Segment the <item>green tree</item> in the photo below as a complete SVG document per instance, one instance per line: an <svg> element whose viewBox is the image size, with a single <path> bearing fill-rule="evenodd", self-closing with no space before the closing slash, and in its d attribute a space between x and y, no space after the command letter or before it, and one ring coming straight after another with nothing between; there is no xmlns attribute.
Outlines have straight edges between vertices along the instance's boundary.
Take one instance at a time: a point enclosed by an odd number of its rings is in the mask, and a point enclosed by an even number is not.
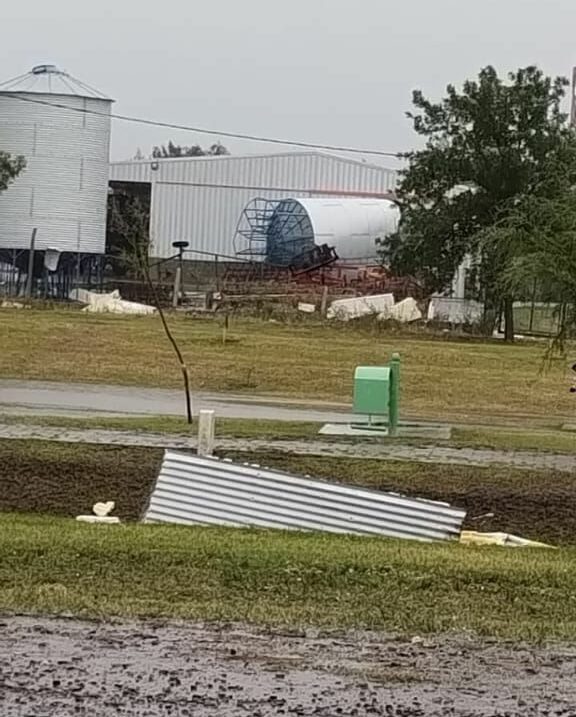
<svg viewBox="0 0 576 717"><path fill-rule="evenodd" d="M538 300L557 304L557 333L554 346L563 348L566 339L576 331L576 150L573 142L567 144L564 151L558 153L543 163L540 182L535 187L533 193L521 197L508 213L481 234L482 248L501 261L502 267L499 277L500 288L506 294L521 297L533 295L536 288Z"/></svg>
<svg viewBox="0 0 576 717"><path fill-rule="evenodd" d="M13 156L6 152L0 150L0 192L6 190L8 187L17 177L25 167L26 163L24 157L20 156Z"/></svg>
<svg viewBox="0 0 576 717"><path fill-rule="evenodd" d="M116 191L108 196L107 231L107 253L110 257L109 262L115 276L142 276L142 265L148 262L150 243L149 233L150 211L149 199L138 196L122 191Z"/></svg>
<svg viewBox="0 0 576 717"><path fill-rule="evenodd" d="M152 158L166 158L214 156L230 155L228 149L223 145L219 143L212 144L206 151L199 145L194 145L188 146L175 144L170 140L167 145L155 146L152 151Z"/></svg>
<svg viewBox="0 0 576 717"><path fill-rule="evenodd" d="M543 174L574 140L561 106L568 82L565 78L548 78L537 67L527 67L510 74L505 82L491 66L482 69L477 79L465 82L460 91L450 84L446 90L446 97L438 103L430 102L419 90L413 93L414 112L408 113L416 133L426 140L423 148L406 154L407 168L402 174L398 194L402 210L402 222L398 233L383 243L382 258L396 273L416 275L429 292L443 291L450 285L455 271L466 256L472 256L476 261L480 296L491 309L500 303L502 288L513 286L500 278L508 263L505 241L497 243L495 234L488 243L482 233L507 217L522 199L533 195L544 182ZM512 304L514 296L507 293L504 297L507 339L513 340Z"/></svg>

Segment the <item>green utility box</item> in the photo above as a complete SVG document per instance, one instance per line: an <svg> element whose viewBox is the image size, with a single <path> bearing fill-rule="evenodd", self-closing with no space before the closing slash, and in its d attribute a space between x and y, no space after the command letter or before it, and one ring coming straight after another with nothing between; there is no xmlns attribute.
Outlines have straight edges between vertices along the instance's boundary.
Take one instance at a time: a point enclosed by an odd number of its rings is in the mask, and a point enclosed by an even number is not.
<svg viewBox="0 0 576 717"><path fill-rule="evenodd" d="M393 354L391 360L387 366L365 366L357 367L355 371L353 409L354 413L368 417L368 426L376 430L384 431L391 435L396 435L399 421L400 373L400 358L399 354Z"/></svg>
<svg viewBox="0 0 576 717"><path fill-rule="evenodd" d="M370 366L356 367L354 379L354 394L353 407L354 413L378 417L387 417L389 408L391 372L390 367Z"/></svg>

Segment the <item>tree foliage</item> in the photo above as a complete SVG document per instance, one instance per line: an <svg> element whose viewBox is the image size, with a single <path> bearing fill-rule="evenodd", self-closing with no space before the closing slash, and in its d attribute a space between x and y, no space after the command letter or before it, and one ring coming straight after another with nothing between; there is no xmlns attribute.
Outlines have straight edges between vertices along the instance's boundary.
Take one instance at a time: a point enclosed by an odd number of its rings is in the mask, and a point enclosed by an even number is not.
<svg viewBox="0 0 576 717"><path fill-rule="evenodd" d="M149 233L150 211L149 202L143 198L126 192L115 192L108 197L107 230L107 252L110 256L110 262L115 276L142 276L142 265L148 262L150 243Z"/></svg>
<svg viewBox="0 0 576 717"><path fill-rule="evenodd" d="M212 144L208 149L204 149L199 145L194 145L188 146L175 144L170 140L167 145L155 146L152 151L152 158L196 157L205 156L221 156L230 154L227 148L223 145L219 143Z"/></svg>
<svg viewBox="0 0 576 717"><path fill-rule="evenodd" d="M565 339L576 332L576 151L572 142L564 150L542 163L542 180L532 193L521 197L508 213L481 234L481 244L485 251L493 255L502 267L499 277L500 286L506 294L521 298L535 297L539 300L556 304L558 332L555 338L555 346L563 347Z"/></svg>
<svg viewBox="0 0 576 717"><path fill-rule="evenodd" d="M513 283L503 279L511 261L517 262L524 250L524 233L517 233L513 251L508 251L507 219L517 218L539 193L544 193L549 203L562 194L568 185L555 186L549 175L560 165L570 174L572 167L574 140L561 106L568 83L564 78L548 78L536 66L520 69L502 80L493 67L485 67L475 80L466 81L460 91L450 84L443 99L437 103L430 102L419 90L413 93L414 112L408 113L416 133L426 140L423 148L406 154L407 168L402 174L398 195L402 210L400 232L383 243L383 259L398 273L417 275L429 292L442 291L449 286L457 268L467 255L476 258L482 299L493 302L503 286L512 291ZM486 231L498 226L488 242Z"/></svg>
<svg viewBox="0 0 576 717"><path fill-rule="evenodd" d="M25 167L26 163L24 157L20 156L13 156L5 151L0 151L0 192L6 190L8 187L17 177Z"/></svg>

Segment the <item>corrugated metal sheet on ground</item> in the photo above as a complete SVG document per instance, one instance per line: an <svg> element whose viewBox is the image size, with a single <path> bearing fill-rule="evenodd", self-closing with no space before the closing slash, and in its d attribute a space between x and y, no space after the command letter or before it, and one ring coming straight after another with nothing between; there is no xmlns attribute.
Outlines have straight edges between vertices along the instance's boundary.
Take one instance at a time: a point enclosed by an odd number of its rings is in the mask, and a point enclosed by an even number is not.
<svg viewBox="0 0 576 717"><path fill-rule="evenodd" d="M146 521L188 524L270 528L357 534L430 541L457 538L466 512L444 503L409 498L395 494L362 489L288 474L252 465L242 465L222 460L173 451L166 451L158 478L145 517Z"/></svg>

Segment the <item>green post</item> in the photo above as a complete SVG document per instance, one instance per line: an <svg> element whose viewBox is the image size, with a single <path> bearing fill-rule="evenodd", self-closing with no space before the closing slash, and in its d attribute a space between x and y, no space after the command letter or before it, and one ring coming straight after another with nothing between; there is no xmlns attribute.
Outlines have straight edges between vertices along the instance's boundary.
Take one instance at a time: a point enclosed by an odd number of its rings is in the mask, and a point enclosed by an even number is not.
<svg viewBox="0 0 576 717"><path fill-rule="evenodd" d="M389 435L393 436L397 435L399 420L400 398L400 369L401 361L399 353L394 353L391 358L390 363L390 388L389 411L388 415Z"/></svg>

